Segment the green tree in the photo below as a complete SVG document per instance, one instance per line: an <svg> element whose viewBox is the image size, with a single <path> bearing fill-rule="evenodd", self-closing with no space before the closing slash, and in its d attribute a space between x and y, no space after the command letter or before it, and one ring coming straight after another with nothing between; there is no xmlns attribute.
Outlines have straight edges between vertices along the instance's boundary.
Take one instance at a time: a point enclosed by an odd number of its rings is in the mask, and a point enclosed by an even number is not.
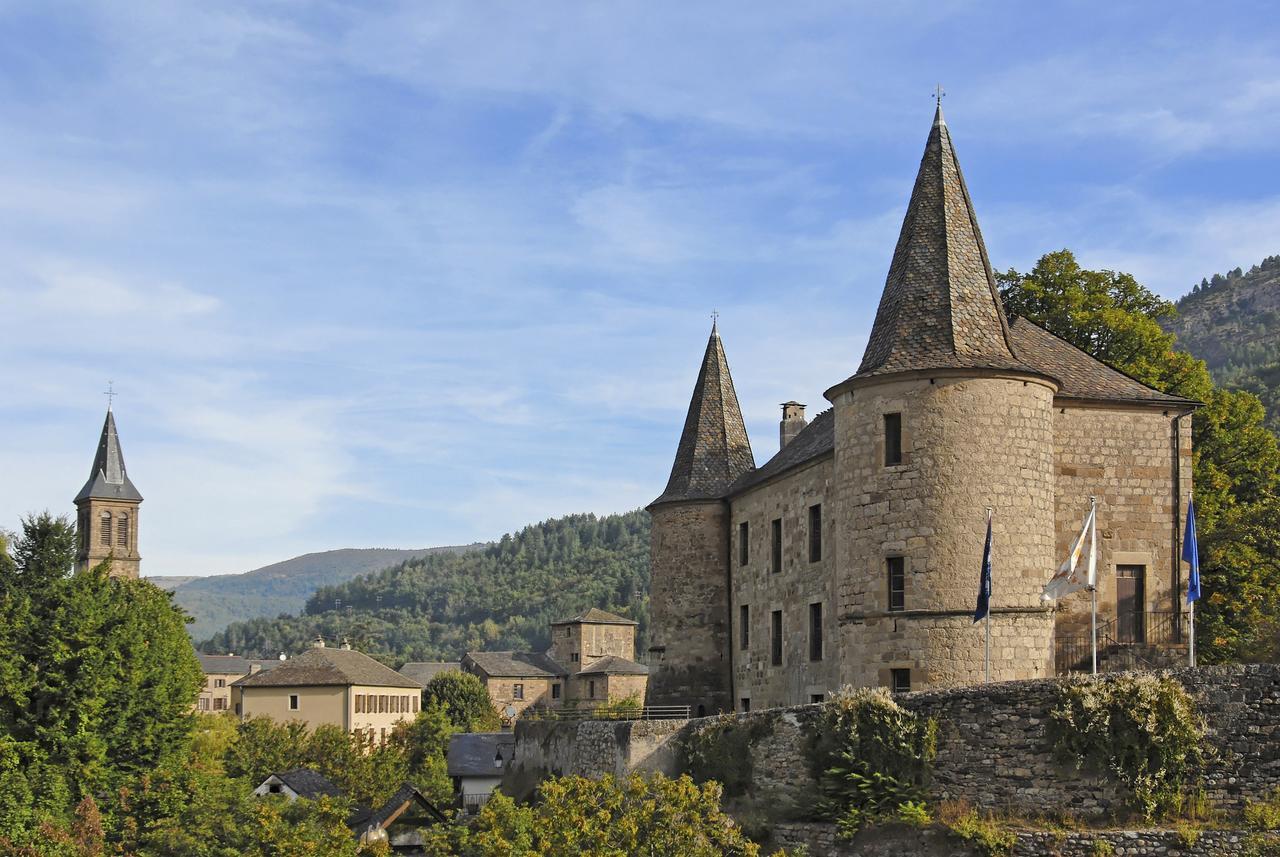
<svg viewBox="0 0 1280 857"><path fill-rule="evenodd" d="M468 732L481 732L496 731L501 728L501 719L484 684L474 675L454 670L438 673L427 684L424 691L424 706L428 708L440 707L459 731Z"/></svg>
<svg viewBox="0 0 1280 857"><path fill-rule="evenodd" d="M673 780L658 774L648 778L637 774L618 780L609 775L600 780L572 776L545 780L538 789L539 802L531 806L520 806L498 792L481 810L465 853L477 857L621 857L674 854L684 857L722 857L727 854L754 857L760 851L720 809L720 786L712 781L698 786L687 775Z"/></svg>
<svg viewBox="0 0 1280 857"><path fill-rule="evenodd" d="M1029 274L1011 270L999 276L1002 298L1011 314L1022 315L1118 369L1155 388L1204 402L1193 417L1194 457L1193 479L1200 539L1204 599L1197 606L1198 646L1204 662L1277 657L1276 618L1280 611L1280 538L1273 527L1280 509L1280 451L1275 436L1265 428L1265 413L1259 400L1252 394L1215 387L1203 361L1176 350L1175 336L1163 331L1157 320L1174 312L1172 305L1145 289L1130 274L1082 269L1069 251L1064 250L1044 255Z"/></svg>

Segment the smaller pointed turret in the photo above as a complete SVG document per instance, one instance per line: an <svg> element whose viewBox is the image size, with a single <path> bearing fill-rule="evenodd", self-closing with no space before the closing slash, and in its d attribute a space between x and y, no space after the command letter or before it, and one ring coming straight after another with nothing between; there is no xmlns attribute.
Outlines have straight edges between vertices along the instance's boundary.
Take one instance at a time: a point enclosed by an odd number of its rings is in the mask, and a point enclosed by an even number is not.
<svg viewBox="0 0 1280 857"><path fill-rule="evenodd" d="M737 478L756 466L717 325L714 321L690 403L676 456L665 491L653 504L721 498Z"/></svg>

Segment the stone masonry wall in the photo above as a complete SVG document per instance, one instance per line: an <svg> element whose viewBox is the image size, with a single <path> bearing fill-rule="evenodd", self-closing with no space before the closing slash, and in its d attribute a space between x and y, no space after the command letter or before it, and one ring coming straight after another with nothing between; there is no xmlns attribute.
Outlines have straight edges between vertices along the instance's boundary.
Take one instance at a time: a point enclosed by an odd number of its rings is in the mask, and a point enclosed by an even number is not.
<svg viewBox="0 0 1280 857"><path fill-rule="evenodd" d="M838 497L842 681L856 686L888 686L892 669L910 669L911 688L959 686L984 681L983 630L972 623L986 524L986 506L994 508L992 677L998 681L1051 675L1053 616L1039 603L1040 590L1054 565L1053 390L1039 381L1012 377L949 378L940 376L901 380L858 389L835 397L836 449L834 480ZM905 610L890 611L886 563L891 556L905 558ZM901 464L885 465L884 414L901 413L903 457Z"/></svg>
<svg viewBox="0 0 1280 857"><path fill-rule="evenodd" d="M728 505L715 501L661 504L652 508L651 552L650 627L651 646L649 664L651 671L647 701L649 705L689 705L693 711L708 714L734 709L729 693L728 544Z"/></svg>
<svg viewBox="0 0 1280 857"><path fill-rule="evenodd" d="M940 720L938 751L930 790L933 800L964 799L983 810L1054 814L1067 807L1082 817L1101 817L1122 806L1123 796L1111 782L1083 777L1051 761L1044 728L1060 691L1058 680L1032 680L904 694L896 698L905 707ZM1207 726L1212 758L1202 779L1206 799L1219 809L1238 810L1246 801L1267 798L1280 784L1280 664L1169 670L1194 698ZM596 775L642 769L678 774L674 740L682 729L699 728L698 722L517 723L516 767L525 785L551 773ZM772 806L802 810L811 781L804 752L805 724L819 712L817 705L741 713L738 718L769 720L768 737L752 745L753 793L769 796Z"/></svg>
<svg viewBox="0 0 1280 857"><path fill-rule="evenodd" d="M1186 609L1172 591L1174 579L1184 580L1174 540L1181 538L1181 518L1191 493L1191 416L1178 417L1152 408L1124 410L1074 406L1059 408L1055 415L1056 557L1066 557L1088 511L1090 495L1097 496L1099 548L1098 567L1098 600L1100 623L1116 615L1116 565L1143 565L1146 570L1144 610L1166 611ZM1081 592L1062 600L1057 620L1060 632L1085 631L1091 610L1089 593ZM1180 486L1174 486L1173 420L1180 421Z"/></svg>
<svg viewBox="0 0 1280 857"><path fill-rule="evenodd" d="M835 543L839 528L829 488L832 466L829 456L754 489L732 501L730 558L733 564L732 625L731 644L734 648L734 696L738 710L744 710L743 699L753 709L808 703L839 687L839 632L835 573ZM821 560L810 562L809 509L820 504L823 518ZM811 604L822 604L822 658L811 660L809 629ZM771 663L772 611L782 611L782 664ZM772 570L772 521L782 521L782 564L779 573ZM748 563L740 564L740 524L747 523L749 538ZM748 607L748 645L742 646L742 607Z"/></svg>

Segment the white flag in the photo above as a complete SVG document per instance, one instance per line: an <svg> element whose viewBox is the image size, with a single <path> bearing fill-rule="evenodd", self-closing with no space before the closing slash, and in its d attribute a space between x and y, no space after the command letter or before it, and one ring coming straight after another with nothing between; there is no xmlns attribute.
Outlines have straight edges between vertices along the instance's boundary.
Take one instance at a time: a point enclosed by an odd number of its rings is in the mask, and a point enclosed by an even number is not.
<svg viewBox="0 0 1280 857"><path fill-rule="evenodd" d="M1073 544L1070 554L1044 588L1041 598L1043 603L1059 599L1073 592L1093 587L1096 583L1096 533L1095 510L1092 506L1079 535ZM1086 567L1078 573L1077 568L1087 537L1089 553Z"/></svg>

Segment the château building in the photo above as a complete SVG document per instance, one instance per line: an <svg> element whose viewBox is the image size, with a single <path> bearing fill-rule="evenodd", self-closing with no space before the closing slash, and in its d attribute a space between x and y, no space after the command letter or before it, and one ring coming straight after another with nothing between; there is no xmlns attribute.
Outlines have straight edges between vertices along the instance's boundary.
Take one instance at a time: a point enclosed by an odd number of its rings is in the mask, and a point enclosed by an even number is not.
<svg viewBox="0 0 1280 857"><path fill-rule="evenodd" d="M110 575L138 579L140 568L140 556L138 550L138 516L142 497L128 476L113 414L109 406L89 478L74 500L77 511L78 550L76 564L77 570L93 567L110 558Z"/></svg>
<svg viewBox="0 0 1280 857"><path fill-rule="evenodd" d="M1191 493L1191 401L1158 392L1115 370L1025 319L1007 320L940 104L926 145L865 353L857 370L825 391L831 407L809 421L800 402L783 403L779 450L757 468L718 329L712 327L666 489L652 504L650 705L690 704L700 713L812 702L845 684L904 690L962 685L984 681L984 628L973 623L988 507L994 515L991 679L1040 678L1078 665L1079 648L1068 645L1088 630L1089 593L1043 605L1041 590L1063 558L1096 496L1099 538L1097 593L1104 646L1176 640L1181 616L1180 515Z"/></svg>

